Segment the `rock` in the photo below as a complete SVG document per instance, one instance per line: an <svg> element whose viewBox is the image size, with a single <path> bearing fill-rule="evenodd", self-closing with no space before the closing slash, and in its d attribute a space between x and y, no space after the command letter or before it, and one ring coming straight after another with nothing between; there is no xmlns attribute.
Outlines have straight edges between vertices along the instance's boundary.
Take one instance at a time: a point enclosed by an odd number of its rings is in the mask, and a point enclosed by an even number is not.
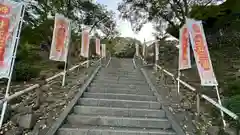
<svg viewBox="0 0 240 135"><path fill-rule="evenodd" d="M43 91L48 91L50 87L50 85L48 84L44 85L41 87L42 92Z"/></svg>
<svg viewBox="0 0 240 135"><path fill-rule="evenodd" d="M30 106L26 106L23 104L18 104L20 105L16 107L15 112L23 114L30 113L32 112L32 107Z"/></svg>
<svg viewBox="0 0 240 135"><path fill-rule="evenodd" d="M6 132L5 135L22 135L23 133L23 129L19 127L14 127L14 128Z"/></svg>
<svg viewBox="0 0 240 135"><path fill-rule="evenodd" d="M26 129L30 129L33 128L34 124L35 125L37 121L37 116L33 114L25 114L27 115L23 115L19 116L18 122L19 126Z"/></svg>
<svg viewBox="0 0 240 135"><path fill-rule="evenodd" d="M219 133L220 129L218 126L212 126L208 128L206 132L210 135L217 135Z"/></svg>

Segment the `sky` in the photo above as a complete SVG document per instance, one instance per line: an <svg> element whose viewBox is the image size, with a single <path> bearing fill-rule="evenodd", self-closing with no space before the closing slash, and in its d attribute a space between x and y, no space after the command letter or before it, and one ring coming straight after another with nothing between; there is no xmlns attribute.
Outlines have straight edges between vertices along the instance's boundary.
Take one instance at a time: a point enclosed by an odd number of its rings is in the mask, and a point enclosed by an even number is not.
<svg viewBox="0 0 240 135"><path fill-rule="evenodd" d="M150 23L145 24L141 30L137 33L134 33L132 30L130 22L126 20L121 20L123 19L119 18L119 14L120 14L118 10L117 11L118 3L122 1L120 0L95 0L96 2L107 6L108 9L114 11L116 13L117 23L118 29L121 34L122 37L130 37L135 38L142 42L144 41L144 37L146 41L150 41L155 39L154 38L152 34L154 31L152 24Z"/></svg>

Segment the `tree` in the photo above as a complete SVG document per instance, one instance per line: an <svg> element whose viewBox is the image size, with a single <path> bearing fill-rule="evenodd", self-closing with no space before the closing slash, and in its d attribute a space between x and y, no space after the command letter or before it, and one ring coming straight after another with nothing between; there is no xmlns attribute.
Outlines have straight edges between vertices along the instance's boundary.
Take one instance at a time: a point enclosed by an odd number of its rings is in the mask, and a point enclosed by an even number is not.
<svg viewBox="0 0 240 135"><path fill-rule="evenodd" d="M210 4L212 4L216 2L215 0L123 0L123 2L119 5L118 9L121 13L121 16L126 19L127 19L132 23L134 32L135 31L139 31L143 25L144 24L148 22L151 22L155 24L155 27L159 27L163 29L162 26L165 22L169 25L166 27L168 27L167 31L171 34L176 37L178 37L179 36L174 34L185 22L185 17L189 16L190 9L195 5L199 5L206 6Z"/></svg>
<svg viewBox="0 0 240 135"><path fill-rule="evenodd" d="M82 58L78 57L80 53L82 25L93 25L96 30L101 31L104 35L110 35L116 32L116 23L114 19L114 15L112 11L108 11L103 5L92 3L88 1L72 0L32 0L36 2L36 3L27 4L21 35L20 45L18 49L16 62L15 66L16 76L22 78L23 78L29 74L32 78L31 74L35 75L40 72L39 68L34 71L28 70L29 66L33 66L37 65L39 67L41 66L40 61L35 59L33 60L28 58L38 58L39 54L47 55L50 49L52 38L54 23L54 17L56 13L62 14L66 17L71 20L71 35L69 56L75 59ZM94 44L92 40L91 45ZM36 73L32 73L36 71Z"/></svg>

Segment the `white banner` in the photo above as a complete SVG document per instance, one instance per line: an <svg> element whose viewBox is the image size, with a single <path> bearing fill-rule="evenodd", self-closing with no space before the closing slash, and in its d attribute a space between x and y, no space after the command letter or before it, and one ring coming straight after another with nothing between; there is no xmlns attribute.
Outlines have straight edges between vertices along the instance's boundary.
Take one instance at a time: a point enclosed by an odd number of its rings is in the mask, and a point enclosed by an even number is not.
<svg viewBox="0 0 240 135"><path fill-rule="evenodd" d="M52 41L51 49L50 53L50 57L48 57L52 60L59 61L65 61L66 63L67 59L68 51L70 38L71 34L71 29L70 20L66 18L62 15L60 14L56 14L55 17L55 22L53 34Z"/></svg>
<svg viewBox="0 0 240 135"><path fill-rule="evenodd" d="M106 45L104 44L102 44L102 57L106 57Z"/></svg>
<svg viewBox="0 0 240 135"><path fill-rule="evenodd" d="M179 67L178 65L179 70L182 70L191 68L190 50L189 37L189 33L186 25L185 25L180 29L179 34L179 39L180 37L179 42Z"/></svg>
<svg viewBox="0 0 240 135"><path fill-rule="evenodd" d="M100 39L96 38L96 54L101 56L101 52Z"/></svg>
<svg viewBox="0 0 240 135"><path fill-rule="evenodd" d="M143 47L142 51L143 59L145 56L146 47L145 42L142 47Z"/></svg>
<svg viewBox="0 0 240 135"><path fill-rule="evenodd" d="M89 47L90 41L89 34L89 30L90 29L86 28L82 31L82 37L81 52L81 56L85 57L86 58L90 57L89 56Z"/></svg>
<svg viewBox="0 0 240 135"><path fill-rule="evenodd" d="M188 19L186 20L188 31L189 29L190 40L191 38L191 44L193 49L194 55L198 70L201 81L201 85L204 86L214 86L218 85L214 72L212 65L212 64L209 53L207 44L206 39L201 21L197 21L192 19Z"/></svg>
<svg viewBox="0 0 240 135"><path fill-rule="evenodd" d="M17 49L17 39L18 41L20 37L16 37L20 35L20 30L18 34L19 25L21 18L21 14L23 7L23 3L20 3L8 0L3 0L5 1L1 1L0 8L0 78L9 78L11 70L11 65L14 64L13 61L14 49Z"/></svg>
<svg viewBox="0 0 240 135"><path fill-rule="evenodd" d="M139 45L137 44L135 45L136 51L136 56L139 56Z"/></svg>
<svg viewBox="0 0 240 135"><path fill-rule="evenodd" d="M156 41L155 46L155 60L158 61L159 59L159 45Z"/></svg>

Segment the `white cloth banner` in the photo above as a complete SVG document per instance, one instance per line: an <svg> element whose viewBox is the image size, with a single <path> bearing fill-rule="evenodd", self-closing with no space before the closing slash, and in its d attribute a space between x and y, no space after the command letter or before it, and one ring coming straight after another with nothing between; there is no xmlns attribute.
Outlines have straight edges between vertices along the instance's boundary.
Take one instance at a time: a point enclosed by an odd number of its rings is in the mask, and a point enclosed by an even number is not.
<svg viewBox="0 0 240 135"><path fill-rule="evenodd" d="M179 39L180 37L179 42L179 67L178 65L179 70L182 70L191 68L190 50L189 37L189 33L186 25L185 25L180 29L179 34Z"/></svg>
<svg viewBox="0 0 240 135"><path fill-rule="evenodd" d="M142 47L143 47L142 51L143 59L145 56L146 47L145 42Z"/></svg>
<svg viewBox="0 0 240 135"><path fill-rule="evenodd" d="M212 64L209 53L207 44L206 39L201 21L197 21L192 19L188 19L186 20L187 28L188 28L191 42L191 45L193 49L194 55L198 70L201 81L201 85L204 86L214 86L218 85L214 72L212 65Z"/></svg>
<svg viewBox="0 0 240 135"><path fill-rule="evenodd" d="M23 3L16 2L8 0L3 0L5 1L1 1L0 8L0 78L9 78L10 76L11 69L11 65L14 64L13 61L14 54L14 50L17 49L17 39L18 41L20 37L16 37L20 35L20 30L18 34L19 24L21 19L21 15L23 7Z"/></svg>
<svg viewBox="0 0 240 135"><path fill-rule="evenodd" d="M158 61L159 59L159 45L156 41L155 46L155 60Z"/></svg>
<svg viewBox="0 0 240 135"><path fill-rule="evenodd" d="M87 27L86 30L85 28L82 32L82 37L81 52L81 56L85 57L86 58L90 57L89 56L89 43L90 45L89 31Z"/></svg>
<svg viewBox="0 0 240 135"><path fill-rule="evenodd" d="M96 38L96 54L101 56L101 52L100 39Z"/></svg>
<svg viewBox="0 0 240 135"><path fill-rule="evenodd" d="M104 44L102 44L102 57L106 57L106 45Z"/></svg>
<svg viewBox="0 0 240 135"><path fill-rule="evenodd" d="M66 63L67 59L68 51L70 38L71 34L71 29L70 20L65 17L64 16L60 14L56 14L55 17L55 22L53 34L52 41L51 49L50 53L50 57L48 57L52 60L59 61L65 61Z"/></svg>
<svg viewBox="0 0 240 135"><path fill-rule="evenodd" d="M139 45L137 44L135 45L136 51L136 56L139 56Z"/></svg>

